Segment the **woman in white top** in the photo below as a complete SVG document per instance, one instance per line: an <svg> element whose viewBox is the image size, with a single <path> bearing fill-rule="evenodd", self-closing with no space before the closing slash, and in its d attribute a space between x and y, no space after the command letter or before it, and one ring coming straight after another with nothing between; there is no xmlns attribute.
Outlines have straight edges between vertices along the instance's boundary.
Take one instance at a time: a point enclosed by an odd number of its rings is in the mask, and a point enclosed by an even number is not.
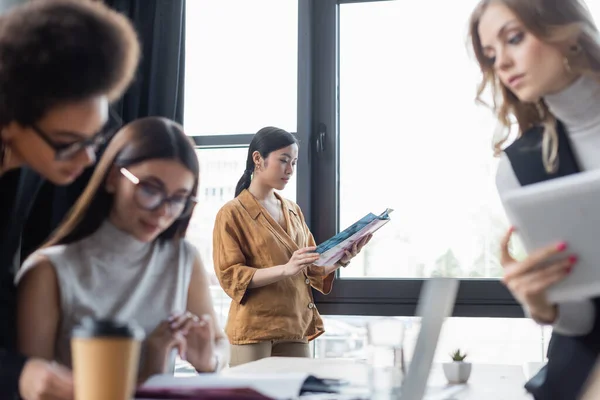
<svg viewBox="0 0 600 400"><path fill-rule="evenodd" d="M556 119L560 120L564 125L583 170L600 168L600 83L600 45L597 41L597 31L591 19L577 0L549 1L534 1L541 4L552 3L552 7L535 7L527 2L487 1L481 3L474 13L471 33L475 52L485 78L480 89L491 87L499 99L494 110L508 131L512 118L516 119L521 135L536 124L545 126L544 139L544 166L550 170L556 167ZM568 243L558 243L533 253L525 261L514 261L507 252L508 241L512 232L508 232L504 242L503 264L506 272L503 280L515 296L528 310L532 318L541 323L553 324L564 333L579 334L587 333L593 325L591 303L555 305L546 300L545 292L548 287L564 278L572 268L574 259L566 257L549 268L538 270L533 267L554 255L568 249ZM501 196L506 192L520 186L507 157L503 153L497 175L497 186ZM551 16L554 20L554 30L548 30L546 38L538 30L547 29L552 22ZM504 140L495 144L498 153L502 151ZM568 319L568 324L561 324L563 319Z"/></svg>
<svg viewBox="0 0 600 400"><path fill-rule="evenodd" d="M218 326L210 295L208 278L198 254L184 238L194 206L199 177L198 161L191 142L178 124L163 118L149 117L132 122L116 134L99 163L88 186L70 214L46 245L28 258L17 275L19 292L18 309L18 340L20 350L25 354L71 365L69 337L72 329L85 317L108 318L124 321L135 320L147 333L140 370L142 380L150 374L164 371L170 348L179 346L181 358L187 359L199 372L213 372L227 362L228 342Z"/></svg>
<svg viewBox="0 0 600 400"><path fill-rule="evenodd" d="M509 159L503 151L510 126L516 121L519 139L536 135L540 136L541 155L530 161L531 165L542 164L548 176L556 176L559 168L559 133L565 132L580 170L600 169L600 38L598 30L583 2L578 0L482 0L471 15L470 34L474 51L483 76L477 98L486 90L490 90L494 100L493 109L507 135L495 145L496 152L501 155L496 181L500 196L521 186ZM524 308L527 314L540 324L554 325L554 332L567 338L559 342L564 350L564 343L582 344L580 355L593 358L597 356L600 339L596 333L598 311L592 300L555 304L549 302L546 293L548 288L565 278L576 267L577 255L569 253L569 243L556 243L533 252L524 260L514 260L508 249L512 228L503 239L501 261L505 271L502 281ZM570 380L566 375L563 382L554 382L557 386L536 398L568 398L558 394L560 384ZM561 358L560 350L549 352L549 367L553 356ZM544 268L536 268L555 256L559 257ZM581 359L571 363L577 369ZM569 357L578 357L565 355L565 369ZM580 371L584 376L588 371Z"/></svg>

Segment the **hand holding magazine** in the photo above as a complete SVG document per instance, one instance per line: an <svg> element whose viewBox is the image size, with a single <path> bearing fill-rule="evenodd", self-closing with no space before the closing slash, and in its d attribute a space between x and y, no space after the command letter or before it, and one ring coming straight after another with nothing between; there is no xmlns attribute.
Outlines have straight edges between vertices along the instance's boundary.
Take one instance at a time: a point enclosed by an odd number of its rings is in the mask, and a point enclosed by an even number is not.
<svg viewBox="0 0 600 400"><path fill-rule="evenodd" d="M354 244L358 242L366 236L373 233L390 221L389 214L394 210L389 208L379 215L369 214L354 223L343 231L317 246L316 252L320 254L320 259L313 265L320 266L332 265L343 257L346 250L350 250Z"/></svg>

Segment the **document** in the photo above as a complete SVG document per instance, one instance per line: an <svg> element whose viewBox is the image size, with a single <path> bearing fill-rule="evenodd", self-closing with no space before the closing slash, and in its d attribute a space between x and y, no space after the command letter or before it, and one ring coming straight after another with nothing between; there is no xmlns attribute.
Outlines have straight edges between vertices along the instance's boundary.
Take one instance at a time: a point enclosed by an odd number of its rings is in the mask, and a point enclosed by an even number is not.
<svg viewBox="0 0 600 400"><path fill-rule="evenodd" d="M136 399L227 399L266 400L270 399L281 400L298 398L304 391L311 390L326 392L334 391L335 385L328 385L326 380L318 379L306 373L289 372L291 373L223 374L201 374L189 377L177 377L167 374L153 376L136 391Z"/></svg>

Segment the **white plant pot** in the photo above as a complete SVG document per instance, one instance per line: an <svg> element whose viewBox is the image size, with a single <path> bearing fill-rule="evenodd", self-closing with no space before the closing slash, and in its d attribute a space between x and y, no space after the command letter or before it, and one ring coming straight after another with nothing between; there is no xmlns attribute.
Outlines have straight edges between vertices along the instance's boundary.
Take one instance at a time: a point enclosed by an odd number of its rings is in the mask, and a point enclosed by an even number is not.
<svg viewBox="0 0 600 400"><path fill-rule="evenodd" d="M449 363L444 363L443 366L444 373L446 377L449 382L454 384L463 383L467 382L471 374L472 364L467 362L460 362L456 361Z"/></svg>

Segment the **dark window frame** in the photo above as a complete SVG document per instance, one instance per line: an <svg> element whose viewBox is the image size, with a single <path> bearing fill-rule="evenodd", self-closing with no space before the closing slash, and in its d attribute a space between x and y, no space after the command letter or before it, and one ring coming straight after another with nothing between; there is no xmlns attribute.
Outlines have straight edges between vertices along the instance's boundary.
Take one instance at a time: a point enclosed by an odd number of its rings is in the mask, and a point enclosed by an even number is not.
<svg viewBox="0 0 600 400"><path fill-rule="evenodd" d="M300 54L306 55L310 64L311 84L311 118L310 125L312 132L303 136L310 138L311 183L310 187L312 195L308 206L299 202L303 208L317 243L326 240L339 230L339 114L338 110L340 85L339 78L339 7L343 4L373 1L394 1L387 0L300 0L299 29L310 27L310 32L300 32L299 39ZM332 292L326 296L315 292L315 301L321 313L327 315L410 316L414 316L423 279L356 279L340 278L338 272ZM506 288L497 279L462 279L452 315L466 317L524 317L523 310ZM299 128L306 115L299 115Z"/></svg>
<svg viewBox="0 0 600 400"><path fill-rule="evenodd" d="M297 171L297 200L318 243L335 234L339 227L339 115L338 110L339 90L338 73L339 25L339 8L342 4L393 0L299 0L298 19L298 43L297 136L299 140L299 161ZM322 315L411 316L415 315L416 306L423 279L356 279L340 278L338 273L332 292L326 296L315 292L315 302ZM466 279L461 282L453 315L465 317L524 317L522 308L498 280L490 279ZM236 134L192 136L197 148L225 148L248 147L254 133Z"/></svg>

